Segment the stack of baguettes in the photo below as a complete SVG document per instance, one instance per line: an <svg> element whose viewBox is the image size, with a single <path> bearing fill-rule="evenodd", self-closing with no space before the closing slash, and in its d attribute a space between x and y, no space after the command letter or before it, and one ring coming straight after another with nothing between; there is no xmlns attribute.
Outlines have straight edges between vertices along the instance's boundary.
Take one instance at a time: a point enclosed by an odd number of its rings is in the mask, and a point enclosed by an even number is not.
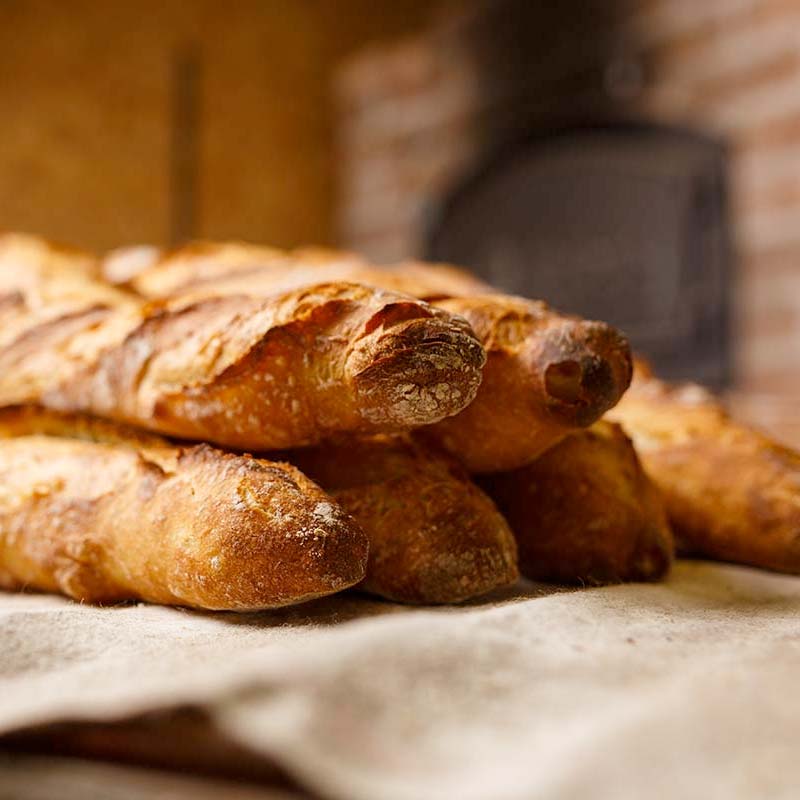
<svg viewBox="0 0 800 800"><path fill-rule="evenodd" d="M132 247L98 258L16 233L0 237L0 587L56 591L89 603L138 599L210 609L252 610L294 603L353 587L406 603L458 602L525 577L575 583L657 579L668 573L676 543L680 552L800 573L800 456L735 423L698 387L668 387L639 366L631 389L632 363L627 341L609 325L557 314L543 303L501 294L460 268L414 262L376 268L353 254L314 250L283 252L254 245L198 243L170 253Z"/></svg>

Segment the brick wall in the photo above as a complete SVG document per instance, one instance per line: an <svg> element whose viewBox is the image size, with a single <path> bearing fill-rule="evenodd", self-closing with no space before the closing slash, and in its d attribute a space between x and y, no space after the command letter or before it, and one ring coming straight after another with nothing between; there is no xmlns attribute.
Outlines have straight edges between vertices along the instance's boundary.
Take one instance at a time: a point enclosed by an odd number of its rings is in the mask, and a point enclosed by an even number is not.
<svg viewBox="0 0 800 800"><path fill-rule="evenodd" d="M507 29L493 50L481 37L487 9L479 7L447 13L425 35L362 53L341 67L336 82L339 115L340 201L339 233L344 243L383 261L422 251L427 215L438 199L469 165L521 126L533 127L574 114L617 112L688 127L723 138L730 147L732 201L738 262L735 350L739 393L751 399L760 393L800 399L800 163L800 0L635 0L625 3L582 4L584 18L570 18L558 19L553 9L530 9L525 21L528 49Z"/></svg>
<svg viewBox="0 0 800 800"><path fill-rule="evenodd" d="M776 392L800 395L800 257L800 21L800 3L783 0L720 0L703 4L674 0L670 3L648 3L628 24L651 54L653 78L641 94L640 106L655 118L697 127L723 137L729 143L731 155L731 184L739 273L737 292L737 360L740 388L746 392Z"/></svg>
<svg viewBox="0 0 800 800"><path fill-rule="evenodd" d="M453 178L471 163L479 151L474 117L482 102L474 65L468 54L458 47L439 47L439 35L433 33L392 45L369 50L344 66L335 82L340 113L338 135L341 198L338 224L342 240L379 259L390 260L419 252L427 205L443 192Z"/></svg>

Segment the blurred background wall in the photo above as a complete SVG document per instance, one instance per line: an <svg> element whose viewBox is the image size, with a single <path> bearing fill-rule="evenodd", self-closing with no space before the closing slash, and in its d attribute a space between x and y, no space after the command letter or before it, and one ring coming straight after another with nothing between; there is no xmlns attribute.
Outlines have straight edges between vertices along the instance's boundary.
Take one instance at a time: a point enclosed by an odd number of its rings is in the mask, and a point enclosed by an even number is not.
<svg viewBox="0 0 800 800"><path fill-rule="evenodd" d="M29 231L95 250L136 242L177 243L190 238L243 238L284 246L315 242L353 247L383 262L409 256L457 257L511 289L544 293L568 309L605 315L623 326L668 374L698 377L729 391L745 411L753 405L759 417L794 418L800 388L800 0L574 0L553 4L514 0L267 0L123 1L2 0L0 9L0 228ZM505 174L527 176L527 188L500 204L468 196L469 177L484 174L508 152L530 153L530 162ZM519 253L501 257L480 251L504 224L526 227ZM560 132L586 129L652 131L646 138L556 140ZM472 213L450 225L445 211L471 203ZM600 235L608 217L616 225L612 247ZM541 144L567 142L557 160ZM590 151L601 153L588 167L581 161Z"/></svg>
<svg viewBox="0 0 800 800"><path fill-rule="evenodd" d="M0 228L27 230L85 247L102 248L139 241L168 242L193 237L244 237L283 245L332 240L334 110L330 98L330 74L342 57L375 38L400 36L423 24L431 4L417 0L376 3L366 0L237 0L228 3L217 0L1 0L0 13Z"/></svg>
<svg viewBox="0 0 800 800"><path fill-rule="evenodd" d="M350 58L337 72L336 85L341 121L339 232L346 243L382 261L431 250L431 230L464 177L512 142L532 132L542 136L562 126L635 121L718 142L722 159L731 250L727 258L730 313L727 325L730 363L722 380L746 411L755 406L759 417L793 418L791 435L800 440L797 406L800 395L800 24L800 2L793 0L640 0L551 4L512 3L465 3L461 13L441 13L424 33L372 48ZM621 268L617 295L624 304L626 274ZM656 212L649 224L654 236L660 224Z"/></svg>

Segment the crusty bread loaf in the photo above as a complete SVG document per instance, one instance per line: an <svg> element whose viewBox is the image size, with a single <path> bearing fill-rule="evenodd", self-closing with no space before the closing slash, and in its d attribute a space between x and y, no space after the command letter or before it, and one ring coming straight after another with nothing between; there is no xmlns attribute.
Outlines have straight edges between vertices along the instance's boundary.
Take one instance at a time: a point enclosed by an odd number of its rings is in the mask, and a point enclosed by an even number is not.
<svg viewBox="0 0 800 800"><path fill-rule="evenodd" d="M196 241L176 249L153 253L154 258L138 260L138 269L132 268L127 280L133 289L140 295L154 299L171 297L180 294L186 294L188 290L205 282L230 277L252 265L268 266L279 265L285 261L286 255L284 251L264 246L235 241L219 242ZM103 271L113 273L115 260L120 256L113 251L105 256Z"/></svg>
<svg viewBox="0 0 800 800"><path fill-rule="evenodd" d="M261 296L321 279L350 280L404 292L433 301L437 307L467 319L488 352L483 381L474 402L460 413L429 428L429 436L462 461L469 471L477 473L512 469L528 463L570 432L590 425L617 402L631 380L631 363L628 343L618 331L604 323L587 321L554 312L542 303L499 294L475 277L457 267L409 262L384 269L371 266L356 255L311 249L282 255L248 245L204 243L175 252L151 265L132 283L137 290L152 298L173 294L196 299L242 293Z"/></svg>
<svg viewBox="0 0 800 800"><path fill-rule="evenodd" d="M154 264L161 258L163 251L157 246L144 244L119 247L105 254L100 262L99 276L109 284L117 286L127 284L148 267Z"/></svg>
<svg viewBox="0 0 800 800"><path fill-rule="evenodd" d="M5 588L28 588L58 592L86 602L112 602L133 599L211 609L240 610L281 606L336 592L362 580L369 542L353 520L318 487L291 465L223 453L208 446L176 447L159 438L86 417L61 415L28 407L0 410L0 584Z"/></svg>
<svg viewBox="0 0 800 800"><path fill-rule="evenodd" d="M383 436L342 442L291 452L284 455L316 481L362 526L371 544L366 576L360 588L383 597L407 603L455 603L514 582L517 577L516 547L509 527L490 499L471 482L461 467L452 459L405 436Z"/></svg>
<svg viewBox="0 0 800 800"><path fill-rule="evenodd" d="M0 270L0 405L35 402L64 411L84 411L168 434L246 449L263 450L313 444L335 433L394 432L434 422L461 409L475 397L485 354L468 326L462 319L413 299L369 287L340 283L309 286L264 298L228 296L193 302L182 300L153 305L72 272L62 277L32 267L20 278L12 266Z"/></svg>
<svg viewBox="0 0 800 800"><path fill-rule="evenodd" d="M617 403L629 384L631 375L630 349L626 339L614 328L602 322L588 321L554 312L543 303L505 295L480 295L469 297L456 297L437 302L438 307L464 317L475 331L487 353L482 384L473 403L451 419L445 419L427 429L426 433L449 452L457 456L471 473L485 473L513 469L531 462L566 435L590 425Z"/></svg>
<svg viewBox="0 0 800 800"><path fill-rule="evenodd" d="M197 299L233 294L254 294L262 296L319 282L345 281L369 285L431 301L455 295L486 294L495 290L466 270L450 265L410 261L376 268L355 253L308 247L288 252L241 242L208 242L200 241L158 256L140 257L138 270L132 265L129 283L135 292L152 300L178 296ZM112 253L105 260L107 272L118 270L119 255Z"/></svg>
<svg viewBox="0 0 800 800"><path fill-rule="evenodd" d="M517 539L521 573L530 579L593 585L625 581L658 580L666 574L673 559L674 543L660 495L643 470L631 442L619 425L600 420L587 430L572 434L532 463L516 470L484 476L480 482L507 518Z"/></svg>
<svg viewBox="0 0 800 800"><path fill-rule="evenodd" d="M773 442L766 436L732 420L721 405L706 390L694 385L670 385L647 375L637 364L637 376L630 391L613 414L630 434L648 472L662 492L680 553L761 567L783 572L800 573L800 453Z"/></svg>
<svg viewBox="0 0 800 800"><path fill-rule="evenodd" d="M86 277L99 277L101 273L101 263L99 259L88 252L67 246L53 243L32 235L15 232L0 233L0 275L9 270L15 271L18 278L24 278L26 274L32 271L39 275L43 270L48 274L78 273Z"/></svg>

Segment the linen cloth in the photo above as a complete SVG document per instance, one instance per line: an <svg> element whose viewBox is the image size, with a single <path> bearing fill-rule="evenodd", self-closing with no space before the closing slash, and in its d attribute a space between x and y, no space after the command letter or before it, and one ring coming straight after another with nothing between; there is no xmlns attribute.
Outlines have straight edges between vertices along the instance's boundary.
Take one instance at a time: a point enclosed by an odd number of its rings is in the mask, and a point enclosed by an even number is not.
<svg viewBox="0 0 800 800"><path fill-rule="evenodd" d="M265 614L208 614L144 605L95 608L48 596L0 594L0 734L39 724L69 720L107 720L189 704L204 708L224 734L278 763L305 787L323 797L346 800L528 800L532 798L786 798L800 796L800 578L700 562L679 562L667 583L566 591L526 583L483 602L460 607L414 609L351 594Z"/></svg>

